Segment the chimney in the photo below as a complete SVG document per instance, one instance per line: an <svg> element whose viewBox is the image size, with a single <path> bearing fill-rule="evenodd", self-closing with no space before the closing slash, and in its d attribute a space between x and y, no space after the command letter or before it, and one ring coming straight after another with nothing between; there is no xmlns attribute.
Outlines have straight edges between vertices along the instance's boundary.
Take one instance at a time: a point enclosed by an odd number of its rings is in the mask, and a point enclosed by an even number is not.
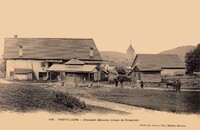
<svg viewBox="0 0 200 130"><path fill-rule="evenodd" d="M93 47L90 47L90 58L93 58L94 56L93 51Z"/></svg>
<svg viewBox="0 0 200 130"><path fill-rule="evenodd" d="M23 45L21 43L19 46L19 58L23 58Z"/></svg>
<svg viewBox="0 0 200 130"><path fill-rule="evenodd" d="M76 50L74 50L74 55L73 59L77 59Z"/></svg>
<svg viewBox="0 0 200 130"><path fill-rule="evenodd" d="M14 38L18 38L18 35L14 35Z"/></svg>

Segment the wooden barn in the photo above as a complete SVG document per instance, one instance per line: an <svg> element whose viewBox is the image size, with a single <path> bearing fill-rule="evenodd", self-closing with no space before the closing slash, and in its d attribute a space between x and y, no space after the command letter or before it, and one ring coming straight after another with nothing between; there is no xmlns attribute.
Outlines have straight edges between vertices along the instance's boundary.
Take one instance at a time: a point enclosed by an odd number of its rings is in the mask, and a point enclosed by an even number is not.
<svg viewBox="0 0 200 130"><path fill-rule="evenodd" d="M128 74L130 77L136 80L141 80L145 82L160 82L162 77L162 76L182 74L182 75L185 74L185 66L178 56L179 55L169 54L138 54L135 59L132 65L133 70Z"/></svg>
<svg viewBox="0 0 200 130"><path fill-rule="evenodd" d="M57 64L64 64L75 57L85 64L83 66L90 65L100 66L101 62L102 62L102 58L93 40L94 39L71 38L23 38L16 37L12 38L5 38L4 49L4 57L3 57L6 61L6 79L11 80L49 80L49 74L47 71L52 65Z"/></svg>

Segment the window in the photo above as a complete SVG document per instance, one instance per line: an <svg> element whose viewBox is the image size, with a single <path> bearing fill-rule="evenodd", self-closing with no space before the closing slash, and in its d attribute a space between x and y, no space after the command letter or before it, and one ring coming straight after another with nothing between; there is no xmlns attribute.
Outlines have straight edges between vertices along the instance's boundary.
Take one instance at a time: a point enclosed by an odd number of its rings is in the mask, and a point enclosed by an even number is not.
<svg viewBox="0 0 200 130"><path fill-rule="evenodd" d="M41 67L45 67L46 66L46 62L41 62Z"/></svg>
<svg viewBox="0 0 200 130"><path fill-rule="evenodd" d="M14 71L10 71L10 80L14 80Z"/></svg>
<svg viewBox="0 0 200 130"><path fill-rule="evenodd" d="M51 62L50 62L48 63L48 67L50 67L54 64Z"/></svg>
<svg viewBox="0 0 200 130"><path fill-rule="evenodd" d="M47 72L39 72L39 79L41 80L45 80L46 77L47 79Z"/></svg>

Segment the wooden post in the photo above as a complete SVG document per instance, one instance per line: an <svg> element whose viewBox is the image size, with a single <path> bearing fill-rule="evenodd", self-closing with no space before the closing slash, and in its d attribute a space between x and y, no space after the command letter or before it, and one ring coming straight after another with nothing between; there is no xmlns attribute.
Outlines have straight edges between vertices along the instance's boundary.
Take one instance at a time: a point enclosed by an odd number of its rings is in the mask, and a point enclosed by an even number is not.
<svg viewBox="0 0 200 130"><path fill-rule="evenodd" d="M49 72L50 76L50 81L49 85L51 86L51 72Z"/></svg>
<svg viewBox="0 0 200 130"><path fill-rule="evenodd" d="M88 86L90 86L90 73L88 73Z"/></svg>
<svg viewBox="0 0 200 130"><path fill-rule="evenodd" d="M99 70L97 73L97 78L98 82L97 86L99 86L100 74Z"/></svg>

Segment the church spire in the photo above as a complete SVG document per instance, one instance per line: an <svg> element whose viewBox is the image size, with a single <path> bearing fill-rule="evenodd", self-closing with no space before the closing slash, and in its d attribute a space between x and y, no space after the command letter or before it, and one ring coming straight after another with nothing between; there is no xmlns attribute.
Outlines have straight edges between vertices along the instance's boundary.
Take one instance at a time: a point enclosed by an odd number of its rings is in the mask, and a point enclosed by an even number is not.
<svg viewBox="0 0 200 130"><path fill-rule="evenodd" d="M132 43L130 39L130 44L127 50L127 54L126 52L128 63L131 65L135 58L136 54L136 53L132 45Z"/></svg>
<svg viewBox="0 0 200 130"><path fill-rule="evenodd" d="M127 50L127 54L129 52L135 52L135 51L132 45L132 41L130 39L130 45Z"/></svg>

